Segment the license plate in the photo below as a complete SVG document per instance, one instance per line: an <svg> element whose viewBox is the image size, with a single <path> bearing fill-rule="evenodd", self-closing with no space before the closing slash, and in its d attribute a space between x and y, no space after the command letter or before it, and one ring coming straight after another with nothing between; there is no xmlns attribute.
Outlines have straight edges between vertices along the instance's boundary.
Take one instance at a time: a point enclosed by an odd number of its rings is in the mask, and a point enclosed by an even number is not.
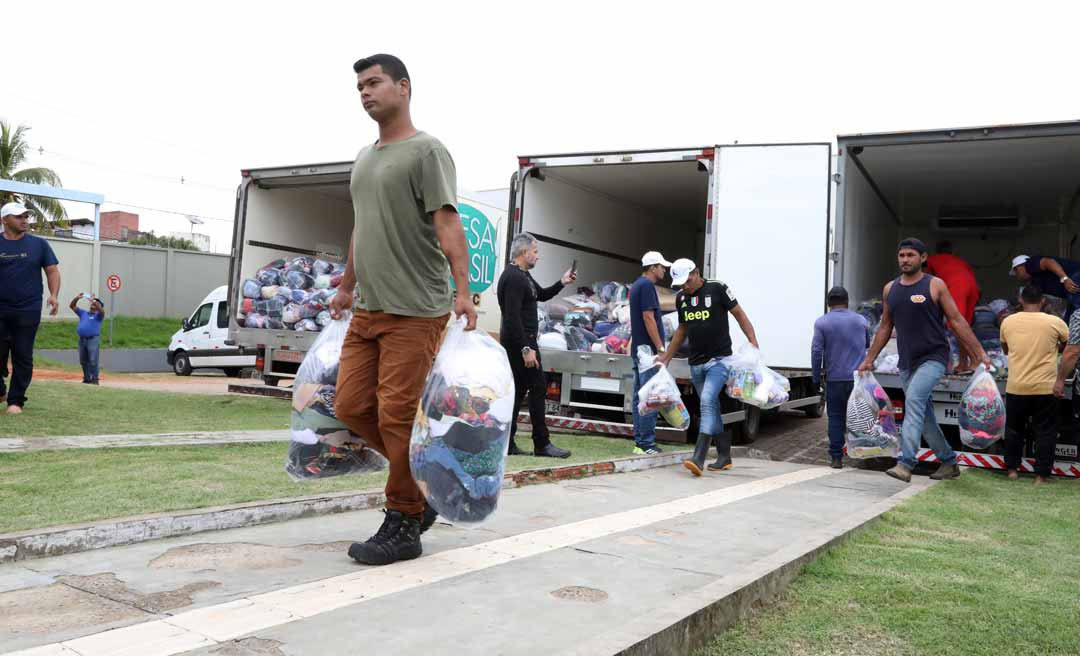
<svg viewBox="0 0 1080 656"><path fill-rule="evenodd" d="M561 406L559 401L549 400L551 399L545 399L545 414L555 415L559 414L561 410Z"/></svg>
<svg viewBox="0 0 1080 656"><path fill-rule="evenodd" d="M273 352L273 360L277 361L295 363L300 363L303 359L304 353L300 351L291 351L279 350Z"/></svg>

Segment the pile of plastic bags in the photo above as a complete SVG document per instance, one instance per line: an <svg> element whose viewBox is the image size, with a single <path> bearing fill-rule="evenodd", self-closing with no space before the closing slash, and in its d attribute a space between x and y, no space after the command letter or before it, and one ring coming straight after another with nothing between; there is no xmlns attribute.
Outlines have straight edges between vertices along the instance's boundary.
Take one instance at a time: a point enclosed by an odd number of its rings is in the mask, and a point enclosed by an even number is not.
<svg viewBox="0 0 1080 656"><path fill-rule="evenodd" d="M377 471L386 467L386 459L365 443L363 438L353 433L336 417L334 404L341 349L348 328L348 318L331 323L318 337L301 364L294 381L291 418L291 440L284 470L295 480L304 480Z"/></svg>
<svg viewBox="0 0 1080 656"><path fill-rule="evenodd" d="M242 281L240 303L237 314L237 322L243 327L318 332L331 323L329 307L343 278L345 265L302 255L287 261L283 259L276 260L259 269L253 278Z"/></svg>
<svg viewBox="0 0 1080 656"><path fill-rule="evenodd" d="M639 370L647 380L640 388L637 401L639 414L644 416L659 413L672 428L681 429L689 426L690 416L674 379L666 369L657 363L649 347L643 346L638 349Z"/></svg>
<svg viewBox="0 0 1080 656"><path fill-rule="evenodd" d="M613 281L601 281L587 287L580 287L575 294L556 298L538 305L539 332L538 343L541 348L586 352L630 355L630 335L629 286ZM662 317L666 334L670 338L678 324L676 312L669 312ZM662 300L660 305L673 307L673 296L668 301ZM663 297L666 291L659 287L658 292Z"/></svg>
<svg viewBox="0 0 1080 656"><path fill-rule="evenodd" d="M900 431L895 421L892 403L872 373L862 374L855 372L854 377L855 383L846 408L845 450L848 457L858 459L885 457L896 457L899 449Z"/></svg>
<svg viewBox="0 0 1080 656"><path fill-rule="evenodd" d="M1006 429L1006 412L1005 405L993 376L987 371L984 365L979 365L962 396L959 411L960 439L966 446L977 449L985 449L1003 437Z"/></svg>
<svg viewBox="0 0 1080 656"><path fill-rule="evenodd" d="M730 398L764 409L776 407L788 401L790 397L790 383L788 379L764 365L759 349L750 344L743 344L733 355L723 358L729 372L726 387L726 392Z"/></svg>
<svg viewBox="0 0 1080 656"><path fill-rule="evenodd" d="M454 522L474 523L482 521L495 510L503 478L515 392L512 372L504 349L482 330L465 331L463 319L451 325L426 382L413 427L410 445L410 463L413 476L431 506L443 517Z"/></svg>

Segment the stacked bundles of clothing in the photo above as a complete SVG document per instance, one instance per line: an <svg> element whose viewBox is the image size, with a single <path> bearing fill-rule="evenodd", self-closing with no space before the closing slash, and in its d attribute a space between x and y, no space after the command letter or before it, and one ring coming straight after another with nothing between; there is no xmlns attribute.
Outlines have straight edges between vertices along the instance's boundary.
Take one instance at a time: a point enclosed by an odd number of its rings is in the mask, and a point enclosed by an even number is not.
<svg viewBox="0 0 1080 656"><path fill-rule="evenodd" d="M348 325L347 318L333 323L321 333L305 356L294 381L291 420L291 440L284 470L296 481L376 471L386 468L386 460L337 419L334 406L340 354Z"/></svg>
<svg viewBox="0 0 1080 656"><path fill-rule="evenodd" d="M861 375L855 372L855 383L846 408L845 451L848 457L858 459L881 457L896 457L899 445L900 432L895 422L892 404L888 396L872 374Z"/></svg>
<svg viewBox="0 0 1080 656"><path fill-rule="evenodd" d="M428 377L414 423L410 445L410 465L414 478L431 506L446 519L457 522L475 523L483 520L495 510L503 476L515 390L512 372L504 349L483 331L465 331L462 319L451 326Z"/></svg>
<svg viewBox="0 0 1080 656"><path fill-rule="evenodd" d="M985 366L980 364L962 396L959 411L959 423L961 440L966 446L977 449L985 449L1004 436L1006 425L1006 411L1004 402L994 379L986 370Z"/></svg>
<svg viewBox="0 0 1080 656"><path fill-rule="evenodd" d="M628 298L629 286L613 281L601 281L587 287L581 287L572 295L560 297L538 304L539 332L538 340L540 348L587 352L629 355L630 335L630 316ZM677 314L674 310L674 294L663 288L658 288L666 335L670 339L678 325ZM679 354L689 345L682 344Z"/></svg>
<svg viewBox="0 0 1080 656"><path fill-rule="evenodd" d="M751 344L744 344L732 355L723 360L729 371L726 390L729 397L765 409L776 407L788 401L790 396L790 382L783 376L765 366L759 350Z"/></svg>
<svg viewBox="0 0 1080 656"><path fill-rule="evenodd" d="M672 428L681 429L689 425L690 417L674 379L665 368L655 363L655 357L648 347L643 346L638 349L639 368L646 380L639 391L637 400L639 414L646 415L659 413Z"/></svg>
<svg viewBox="0 0 1080 656"><path fill-rule="evenodd" d="M329 307L343 278L346 265L303 255L287 261L283 259L276 260L259 269L253 278L244 280L241 286L242 297L236 319L244 327L318 332L331 323Z"/></svg>
<svg viewBox="0 0 1080 656"><path fill-rule="evenodd" d="M864 317L867 321L867 327L868 335L871 341L880 323L883 312L883 301L879 298L875 298L860 303L855 312Z"/></svg>

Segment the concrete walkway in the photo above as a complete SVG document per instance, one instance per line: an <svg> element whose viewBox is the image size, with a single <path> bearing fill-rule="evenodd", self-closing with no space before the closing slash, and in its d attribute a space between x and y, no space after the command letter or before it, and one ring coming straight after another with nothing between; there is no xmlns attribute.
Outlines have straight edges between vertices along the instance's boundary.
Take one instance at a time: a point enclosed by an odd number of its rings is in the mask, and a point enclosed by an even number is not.
<svg viewBox="0 0 1080 656"><path fill-rule="evenodd" d="M87 448L106 448L201 445L290 441L290 430L277 430L267 429L252 431L195 432L155 434L86 435L72 436L7 438L0 438L0 453L9 452Z"/></svg>
<svg viewBox="0 0 1080 656"><path fill-rule="evenodd" d="M410 654L682 654L724 628L750 606L782 590L807 559L928 484L925 479L908 486L877 473L739 458L731 472L694 479L681 466L504 491L496 515L478 529L437 524L424 537L424 557L384 568L360 567L344 555L349 543L372 535L383 516L370 510L120 547L0 566L0 653L16 652L24 656L93 656L109 654L328 655L365 653Z"/></svg>

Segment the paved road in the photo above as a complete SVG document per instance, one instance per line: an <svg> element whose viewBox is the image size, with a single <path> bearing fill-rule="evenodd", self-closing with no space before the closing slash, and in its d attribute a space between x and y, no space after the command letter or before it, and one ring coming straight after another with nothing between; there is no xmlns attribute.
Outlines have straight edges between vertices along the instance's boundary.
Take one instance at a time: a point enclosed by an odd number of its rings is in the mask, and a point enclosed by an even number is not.
<svg viewBox="0 0 1080 656"><path fill-rule="evenodd" d="M26 656L90 656L114 654L316 655L379 653L602 654L647 628L667 623L704 598L731 593L763 572L828 541L853 514L883 511L906 486L879 474L742 458L730 472L696 479L677 467L504 491L497 514L484 526L470 529L438 523L424 538L424 557L382 569L358 566L344 555L349 542L370 536L382 519L374 510L219 532L0 566L0 653L33 648Z"/></svg>

